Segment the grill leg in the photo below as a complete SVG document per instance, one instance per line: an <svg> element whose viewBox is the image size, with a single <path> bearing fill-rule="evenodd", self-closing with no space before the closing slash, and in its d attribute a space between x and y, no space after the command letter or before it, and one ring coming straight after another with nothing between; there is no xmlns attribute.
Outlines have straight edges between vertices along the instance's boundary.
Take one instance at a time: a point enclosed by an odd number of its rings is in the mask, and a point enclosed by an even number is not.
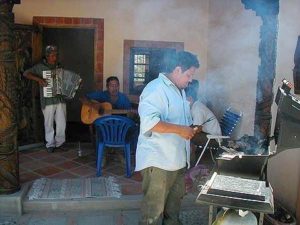
<svg viewBox="0 0 300 225"><path fill-rule="evenodd" d="M209 207L209 212L208 225L211 225L212 224L213 214L213 207L211 204Z"/></svg>
<svg viewBox="0 0 300 225"><path fill-rule="evenodd" d="M257 225L263 225L264 215L264 213L260 213L259 220L259 224Z"/></svg>

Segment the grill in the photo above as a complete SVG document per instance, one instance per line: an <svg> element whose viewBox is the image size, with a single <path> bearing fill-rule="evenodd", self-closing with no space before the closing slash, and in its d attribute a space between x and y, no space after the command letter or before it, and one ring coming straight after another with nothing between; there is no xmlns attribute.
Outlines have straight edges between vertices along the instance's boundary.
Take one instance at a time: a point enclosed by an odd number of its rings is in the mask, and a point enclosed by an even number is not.
<svg viewBox="0 0 300 225"><path fill-rule="evenodd" d="M197 198L196 202L210 205L210 212L213 206L225 206L229 208L255 211L260 213L260 225L263 219L263 213L274 213L274 207L272 190L267 179L267 167L268 159L276 154L286 150L300 147L299 130L300 132L300 99L290 93L290 86L287 80L283 80L282 85L278 89L275 101L278 106L274 133L275 145L275 152L269 152L269 140L258 141L253 137L244 136L241 140L233 142L227 142L227 147L223 147L224 152L217 157L216 163L217 169L212 177L202 188ZM250 188L257 186L261 187L255 192ZM209 221L210 225L212 221L212 215L210 215ZM228 155L234 156L229 160ZM231 154L228 153L230 149Z"/></svg>
<svg viewBox="0 0 300 225"><path fill-rule="evenodd" d="M290 87L288 86L288 82L284 79L282 87L278 89L277 94L275 101L277 103L278 107L275 129L274 133L275 137L275 142L277 145L276 153L286 150L300 147L300 140L299 136L300 126L300 99L290 93Z"/></svg>

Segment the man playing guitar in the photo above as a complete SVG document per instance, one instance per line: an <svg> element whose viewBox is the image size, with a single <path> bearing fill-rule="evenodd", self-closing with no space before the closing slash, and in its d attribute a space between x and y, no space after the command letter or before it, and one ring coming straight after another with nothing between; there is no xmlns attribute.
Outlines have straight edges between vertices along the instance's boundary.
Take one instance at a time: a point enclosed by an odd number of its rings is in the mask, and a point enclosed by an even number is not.
<svg viewBox="0 0 300 225"><path fill-rule="evenodd" d="M107 90L103 91L97 91L86 94L86 98L90 100L95 100L99 102L107 102L111 103L113 109L129 109L131 108L131 104L127 96L119 91L119 86L120 86L118 77L114 76L111 76L106 79L106 84Z"/></svg>
<svg viewBox="0 0 300 225"><path fill-rule="evenodd" d="M82 101L81 118L82 122L86 124L92 124L95 120L103 115L110 114L124 114L135 121L138 119L137 113L131 113L137 110L131 110L131 104L127 96L119 91L119 79L115 76L111 76L106 79L106 84L107 90L103 91L97 91L86 94L85 97L80 99L81 103ZM93 138L94 135L93 126L90 126L90 132ZM106 157L104 157L103 163L104 165L106 161ZM117 156L122 157L122 154ZM123 158L120 160L124 160ZM94 140L91 141L94 142Z"/></svg>
<svg viewBox="0 0 300 225"><path fill-rule="evenodd" d="M119 91L119 82L118 78L114 76L111 76L106 79L106 84L107 90L103 91L97 91L86 94L85 97L80 99L83 104L81 115L81 119L83 123L87 124L91 124L96 119L104 114L126 114L130 117L133 115L128 115L131 111L131 104L127 96Z"/></svg>
<svg viewBox="0 0 300 225"><path fill-rule="evenodd" d="M118 77L112 76L111 76L106 79L106 86L107 90L103 91L97 91L91 92L85 95L85 97L89 100L95 100L99 102L109 102L112 106L113 109L129 109L131 108L131 104L127 96L119 91L120 87L120 83Z"/></svg>

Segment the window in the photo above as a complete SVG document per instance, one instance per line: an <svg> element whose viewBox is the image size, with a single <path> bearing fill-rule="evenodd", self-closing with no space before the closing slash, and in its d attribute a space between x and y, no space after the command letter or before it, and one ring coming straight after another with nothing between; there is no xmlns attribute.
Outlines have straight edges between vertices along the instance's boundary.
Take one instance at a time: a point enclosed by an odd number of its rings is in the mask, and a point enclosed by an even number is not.
<svg viewBox="0 0 300 225"><path fill-rule="evenodd" d="M171 52L175 52L177 49L161 48L132 48L130 52L131 53L130 68L130 85L129 94L140 94L145 86L151 81L156 78L157 78L159 74L162 70L161 63L165 54Z"/></svg>
<svg viewBox="0 0 300 225"><path fill-rule="evenodd" d="M183 50L184 46L182 42L171 42L149 41L144 41L124 40L124 49L123 72L124 76L123 80L124 82L123 86L124 92L128 95L132 102L138 102L138 97L147 83L156 78L161 70L161 65L162 59L165 53L174 51Z"/></svg>
<svg viewBox="0 0 300 225"><path fill-rule="evenodd" d="M149 60L150 54L147 52L140 51L136 50L137 51L133 50L132 53L132 57L131 64L133 68L132 69L132 77L131 86L130 90L137 92L144 86L146 79L148 75L149 69Z"/></svg>

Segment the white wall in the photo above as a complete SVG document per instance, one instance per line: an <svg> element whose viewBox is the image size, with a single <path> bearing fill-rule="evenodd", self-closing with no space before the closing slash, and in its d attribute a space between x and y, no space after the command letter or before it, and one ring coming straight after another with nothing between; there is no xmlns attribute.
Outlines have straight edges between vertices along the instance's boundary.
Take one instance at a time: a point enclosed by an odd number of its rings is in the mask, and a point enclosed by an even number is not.
<svg viewBox="0 0 300 225"><path fill-rule="evenodd" d="M229 105L236 109L243 112L243 118L238 136L246 134L253 135L256 98L256 88L258 69L260 62L258 55L259 35L259 30L261 23L261 19L255 15L255 12L251 10L245 10L243 5L240 0L211 0L210 5L209 36L208 53L208 70L206 76L205 88L207 97L210 99L214 110L220 116Z"/></svg>
<svg viewBox="0 0 300 225"><path fill-rule="evenodd" d="M258 52L260 37L260 27L262 23L261 18L257 16L253 10L245 10L240 0L210 0L209 27L208 50L208 64L206 76L205 93L212 104L213 108L220 116L224 106L231 105L244 113L243 120L239 131L236 137L246 134L253 135L256 95L256 86L258 70L260 63ZM300 34L300 0L290 0L288 1L280 0L279 27L276 69L276 80L274 86L274 93L284 76L292 82L292 70L294 66L293 60L297 39ZM296 208L297 194L299 188L298 184L300 179L300 149L292 149L281 153L270 159L268 169L269 179L274 190L274 196L294 213ZM275 121L277 108L274 104L272 108L273 128Z"/></svg>
<svg viewBox="0 0 300 225"><path fill-rule="evenodd" d="M32 16L39 16L77 17L100 18L104 18L104 79L111 75L118 75L122 84L123 76L123 39L180 42L184 42L185 50L191 51L198 55L202 65L198 75L206 73L207 53L208 0L162 0L98 0L89 0L85 1L79 0L67 0L63 1L59 0L22 0L20 5L15 5L13 10L15 14L15 23L32 24Z"/></svg>

